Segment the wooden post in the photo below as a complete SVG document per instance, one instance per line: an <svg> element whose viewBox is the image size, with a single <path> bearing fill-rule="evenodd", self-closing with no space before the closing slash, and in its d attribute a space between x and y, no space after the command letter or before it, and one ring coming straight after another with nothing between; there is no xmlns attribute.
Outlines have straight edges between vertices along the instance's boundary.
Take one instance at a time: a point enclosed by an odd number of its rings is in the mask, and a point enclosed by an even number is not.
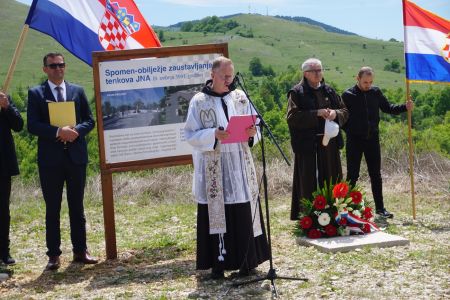
<svg viewBox="0 0 450 300"><path fill-rule="evenodd" d="M415 221L416 217L416 206L415 199L414 178L414 157L412 135L412 114L411 110L407 110L408 122L408 131L409 153L409 164L410 180L411 188L412 206L412 210L413 218ZM411 99L410 94L410 87L409 80L406 80L406 99L407 101Z"/></svg>
<svg viewBox="0 0 450 300"><path fill-rule="evenodd" d="M116 259L117 257L116 235L115 228L115 221L114 206L113 191L112 172L109 170L102 170L101 175L103 206L104 223L105 233L106 253L107 259Z"/></svg>
<svg viewBox="0 0 450 300"><path fill-rule="evenodd" d="M25 24L20 35L19 40L17 44L16 49L14 53L13 58L10 65L2 90L6 93L8 91L16 65L21 54L24 44L28 32L29 26Z"/></svg>

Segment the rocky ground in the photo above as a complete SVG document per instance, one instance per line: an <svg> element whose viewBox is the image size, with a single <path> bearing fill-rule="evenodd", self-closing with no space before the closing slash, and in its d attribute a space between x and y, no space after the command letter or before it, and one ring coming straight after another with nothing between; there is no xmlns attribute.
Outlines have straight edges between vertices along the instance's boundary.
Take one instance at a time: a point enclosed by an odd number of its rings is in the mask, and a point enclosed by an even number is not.
<svg viewBox="0 0 450 300"><path fill-rule="evenodd" d="M257 274L247 278L239 278L229 271L224 280L210 280L207 272L195 272L195 205L182 200L164 201L149 201L149 193L139 191L134 194L116 191L116 220L119 256L117 260L106 260L103 236L102 206L94 187L90 186L87 192L93 194L86 201L90 250L102 260L97 266L85 266L70 263L70 240L67 230L63 234L63 266L56 272L43 271L46 262L44 242L45 237L42 202L29 199L13 204L12 249L18 263L11 267L0 266L0 279L0 299L245 299L272 299L274 286L282 299L450 299L450 201L448 188L428 190L420 189L416 197L417 207L416 221L412 219L407 180L401 177L387 179L392 184L386 185L386 205L396 214L394 219L388 221L377 219L378 224L387 232L405 237L411 241L409 246L385 248L363 248L347 253L325 254L311 247L298 246L291 232L293 225L289 218L290 199L280 182L281 193L274 193L270 200L273 259L277 277L274 281L264 280L236 287L232 284L248 279L266 278L270 267L268 262L259 266ZM131 184L129 178L116 180L116 186ZM64 211L62 228L68 228L66 211ZM284 276L308 280L287 280ZM184 178L171 178L175 182ZM368 190L367 181L363 185Z"/></svg>

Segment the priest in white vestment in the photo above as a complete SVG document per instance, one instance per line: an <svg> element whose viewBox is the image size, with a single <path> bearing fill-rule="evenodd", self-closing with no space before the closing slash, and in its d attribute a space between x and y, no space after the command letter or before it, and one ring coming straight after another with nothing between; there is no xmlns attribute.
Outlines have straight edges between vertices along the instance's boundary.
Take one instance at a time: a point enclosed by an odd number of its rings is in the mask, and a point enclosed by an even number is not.
<svg viewBox="0 0 450 300"><path fill-rule="evenodd" d="M211 79L207 81L201 92L197 93L190 102L185 129L185 136L188 142L193 148L193 162L194 166L193 193L198 204L197 225L197 270L212 269L211 277L217 279L224 278L224 270L239 270L238 274L242 276L250 275L258 265L269 259L269 249L261 215L261 209L259 205L258 179L256 174L250 149L259 139L259 132L254 124L245 130L249 141L238 143L220 143L230 135L225 129L231 116L256 114L244 93L231 87L234 77L234 67L232 61L224 57L217 57L212 64Z"/></svg>

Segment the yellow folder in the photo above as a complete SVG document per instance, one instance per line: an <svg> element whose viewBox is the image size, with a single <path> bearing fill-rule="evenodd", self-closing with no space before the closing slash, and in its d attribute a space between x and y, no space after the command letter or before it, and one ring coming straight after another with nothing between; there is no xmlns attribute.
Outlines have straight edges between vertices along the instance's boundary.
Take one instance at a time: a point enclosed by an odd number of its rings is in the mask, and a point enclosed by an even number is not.
<svg viewBox="0 0 450 300"><path fill-rule="evenodd" d="M50 124L54 126L60 127L69 126L76 126L75 103L72 101L68 101L66 102L48 102L49 115L50 119Z"/></svg>

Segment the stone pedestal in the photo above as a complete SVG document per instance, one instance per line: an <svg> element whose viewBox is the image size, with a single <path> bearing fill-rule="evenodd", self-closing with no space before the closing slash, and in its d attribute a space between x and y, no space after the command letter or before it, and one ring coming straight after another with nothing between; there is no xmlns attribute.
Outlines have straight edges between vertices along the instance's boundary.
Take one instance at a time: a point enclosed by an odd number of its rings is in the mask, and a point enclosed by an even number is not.
<svg viewBox="0 0 450 300"><path fill-rule="evenodd" d="M313 246L323 252L346 252L367 246L372 247L383 247L402 246L409 245L409 239L379 231L364 235L360 235L342 236L330 238L310 239L306 237L298 237L296 242L300 245L305 246Z"/></svg>

